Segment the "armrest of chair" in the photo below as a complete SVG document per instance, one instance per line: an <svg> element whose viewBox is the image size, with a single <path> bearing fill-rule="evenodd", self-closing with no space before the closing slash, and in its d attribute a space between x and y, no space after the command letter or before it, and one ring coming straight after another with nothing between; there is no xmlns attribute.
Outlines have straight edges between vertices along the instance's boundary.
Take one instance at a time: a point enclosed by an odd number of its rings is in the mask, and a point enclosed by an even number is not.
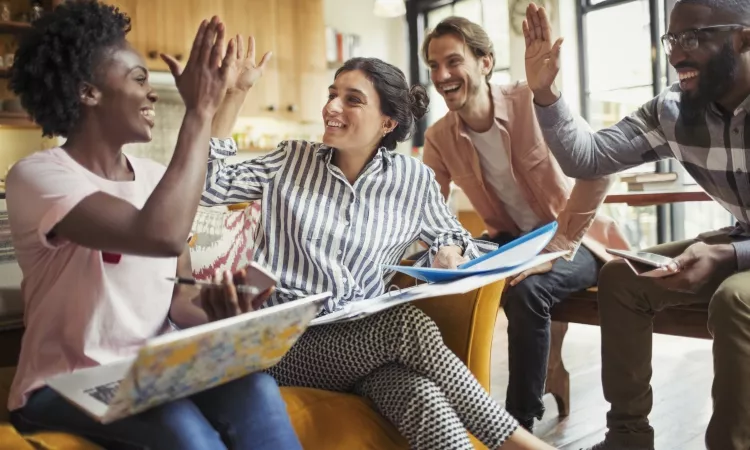
<svg viewBox="0 0 750 450"><path fill-rule="evenodd" d="M500 301L505 282L501 280L464 294L444 296L420 300L413 303L434 320L441 331L445 343L468 367L488 393L490 388L491 350L496 319L500 306ZM400 287L413 286L416 280L402 273L397 273L391 283ZM405 265L411 265L414 261L401 261Z"/></svg>

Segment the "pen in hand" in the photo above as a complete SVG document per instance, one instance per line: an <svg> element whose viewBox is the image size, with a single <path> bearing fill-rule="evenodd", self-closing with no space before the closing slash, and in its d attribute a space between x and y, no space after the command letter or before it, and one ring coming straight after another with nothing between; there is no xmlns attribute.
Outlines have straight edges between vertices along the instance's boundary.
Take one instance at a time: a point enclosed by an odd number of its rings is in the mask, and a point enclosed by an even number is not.
<svg viewBox="0 0 750 450"><path fill-rule="evenodd" d="M190 278L174 277L168 277L167 280L175 284L192 285L197 287L204 286L223 286L222 284L209 281L198 280ZM261 292L256 288L251 286L243 285L234 285L238 293L243 293L251 295L259 295Z"/></svg>

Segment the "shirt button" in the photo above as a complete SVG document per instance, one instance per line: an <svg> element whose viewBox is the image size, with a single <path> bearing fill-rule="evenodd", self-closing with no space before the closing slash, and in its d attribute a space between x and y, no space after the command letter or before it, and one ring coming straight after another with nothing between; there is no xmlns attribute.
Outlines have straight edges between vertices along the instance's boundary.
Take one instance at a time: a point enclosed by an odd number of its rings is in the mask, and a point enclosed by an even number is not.
<svg viewBox="0 0 750 450"><path fill-rule="evenodd" d="M338 256L342 255L342 251L340 249L338 252L337 250L337 255L340 255Z"/></svg>
<svg viewBox="0 0 750 450"><path fill-rule="evenodd" d="M734 128L734 130L733 130L735 134L739 134L739 128Z"/></svg>

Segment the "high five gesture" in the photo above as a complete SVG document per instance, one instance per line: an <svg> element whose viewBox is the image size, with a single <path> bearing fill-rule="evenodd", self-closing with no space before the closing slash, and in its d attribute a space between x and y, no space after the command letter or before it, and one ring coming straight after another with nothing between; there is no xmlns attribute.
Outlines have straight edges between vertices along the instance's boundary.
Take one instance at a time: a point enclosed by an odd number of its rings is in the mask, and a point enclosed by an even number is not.
<svg viewBox="0 0 750 450"><path fill-rule="evenodd" d="M529 86L535 95L535 102L543 106L551 105L557 100L558 96L554 87L554 82L560 68L560 54L563 38L557 39L553 44L551 40L551 28L549 20L543 7L537 7L535 3L530 3L527 9L526 16L522 27L526 46L525 59L526 75Z"/></svg>
<svg viewBox="0 0 750 450"><path fill-rule="evenodd" d="M170 56L162 54L162 59L167 63L188 111L193 109L204 117L211 118L214 114L229 87L236 79L235 69L238 56L237 51L237 42L232 38L226 47L224 45L225 27L218 17L213 17L210 22L203 21L197 31L187 64L183 69L177 61Z"/></svg>

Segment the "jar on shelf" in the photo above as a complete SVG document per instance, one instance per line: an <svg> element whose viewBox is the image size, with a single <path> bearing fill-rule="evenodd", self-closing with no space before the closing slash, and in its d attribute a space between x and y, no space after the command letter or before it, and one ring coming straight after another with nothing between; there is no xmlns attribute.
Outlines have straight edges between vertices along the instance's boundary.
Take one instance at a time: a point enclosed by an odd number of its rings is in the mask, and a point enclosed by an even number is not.
<svg viewBox="0 0 750 450"><path fill-rule="evenodd" d="M44 10L41 4L37 1L32 4L30 15L30 21L34 21L42 17Z"/></svg>
<svg viewBox="0 0 750 450"><path fill-rule="evenodd" d="M0 1L0 21L11 21L12 14L11 11L11 7L10 2L6 1Z"/></svg>

